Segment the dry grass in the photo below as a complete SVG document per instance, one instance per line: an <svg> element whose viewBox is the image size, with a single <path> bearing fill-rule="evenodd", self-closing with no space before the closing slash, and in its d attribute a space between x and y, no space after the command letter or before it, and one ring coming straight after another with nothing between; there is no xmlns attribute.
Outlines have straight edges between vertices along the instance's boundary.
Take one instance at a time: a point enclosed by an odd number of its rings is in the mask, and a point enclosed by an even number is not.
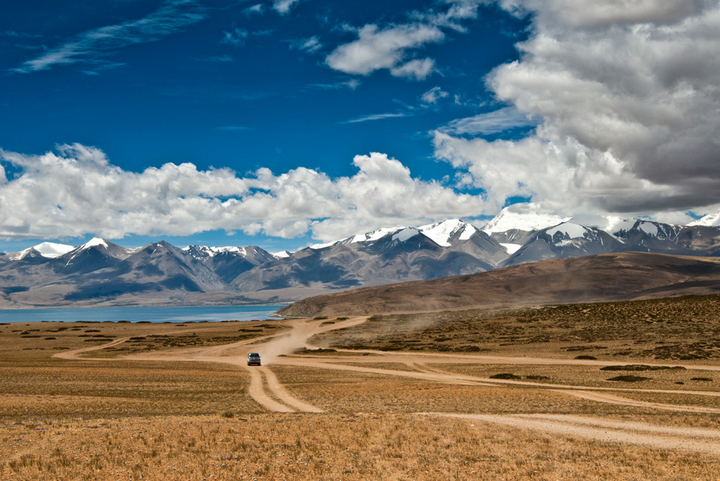
<svg viewBox="0 0 720 481"><path fill-rule="evenodd" d="M42 323L0 325L0 479L289 479L333 480L338 479L535 479L646 480L718 479L720 456L683 451L681 444L663 449L510 427L477 420L420 415L416 413L461 413L503 416L520 414L579 415L622 422L641 422L664 427L719 429L719 414L674 413L646 407L626 406L588 400L542 387L551 384L622 388L630 385L606 380L620 374L642 375L652 380L632 384L633 388L716 392L720 374L683 370L628 372L602 371L599 366L477 364L467 361L415 362L357 352L302 350L293 355L316 357L320 363L341 357L343 365L401 372L396 375L275 364L270 367L289 394L326 411L322 414L269 414L247 394L251 375L244 367L218 363L109 360L127 354L166 353L265 337L285 330L285 322L203 323L179 325L93 323L73 324ZM499 313L451 312L429 315L377 317L370 324L319 336L315 345L401 349L411 352L457 352L475 345L477 354L508 354L570 359L582 354L624 363L658 362L653 346L679 346L676 351L691 355L692 345L717 335L716 298L690 298L677 300L561 307ZM441 371L486 379L505 373L537 385L464 385L409 378L403 374ZM720 397L670 393L629 392L615 395L646 402L720 408ZM137 338L108 350L94 351L81 361L52 358L52 354L121 338ZM710 349L700 362L711 363L717 354ZM614 355L622 349L630 351L628 355ZM654 317L641 316L644 308Z"/></svg>
<svg viewBox="0 0 720 481"><path fill-rule="evenodd" d="M674 369L635 373L626 373L603 370L600 366L544 365L468 364L470 363L457 364L429 364L429 366L449 372L470 375L482 378L486 378L503 373L509 373L519 377L519 381L546 384L620 389L629 387L656 390L706 391L712 393L718 392L719 383L715 381L696 381L691 379L698 377L698 371L694 370ZM620 374L636 374L650 379L638 385L629 386L623 383L607 380ZM711 399L720 407L720 396ZM711 376L720 378L714 372Z"/></svg>
<svg viewBox="0 0 720 481"><path fill-rule="evenodd" d="M628 359L662 361L687 361L700 362L720 359L720 296L713 295L626 302L568 305L506 311L463 310L434 313L375 315L364 325L341 331L332 331L316 338L318 346L393 351L488 353L506 355L531 353L544 357L573 358L579 355L587 355L600 359L624 362Z"/></svg>
<svg viewBox="0 0 720 481"><path fill-rule="evenodd" d="M279 366L274 368L279 378L293 394L331 413L356 412L390 413L394 414L424 412L521 414L536 413L621 414L637 414L648 411L632 407L618 406L587 401L556 392L523 387L503 386L496 387L484 386L469 386L396 378L379 374L328 371L294 367Z"/></svg>
<svg viewBox="0 0 720 481"><path fill-rule="evenodd" d="M410 415L368 414L278 415L178 417L174 416L96 420L62 419L5 420L0 426L0 439L5 448L0 459L0 476L6 480L67 479L90 480L101 478L177 480L190 479L308 479L320 480L358 479L530 479L545 480L568 479L714 479L720 468L717 458L682 452L588 441L578 438L559 437L467 420Z"/></svg>

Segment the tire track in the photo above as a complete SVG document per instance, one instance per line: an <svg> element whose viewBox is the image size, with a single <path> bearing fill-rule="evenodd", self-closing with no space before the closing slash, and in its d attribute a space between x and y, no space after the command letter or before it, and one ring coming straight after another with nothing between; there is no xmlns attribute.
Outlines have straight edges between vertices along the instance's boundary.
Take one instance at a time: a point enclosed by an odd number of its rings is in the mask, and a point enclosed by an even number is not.
<svg viewBox="0 0 720 481"><path fill-rule="evenodd" d="M305 412L320 413L324 411L308 403L306 403L294 397L289 393L285 389L279 381L274 373L268 367L261 367L262 371L265 376L267 387L276 397L293 408L298 411Z"/></svg>
<svg viewBox="0 0 720 481"><path fill-rule="evenodd" d="M655 426L645 423L608 421L587 417L568 415L537 415L533 414L517 415L493 415L438 413L417 413L423 415L465 419L509 426L520 429L531 429L571 437L581 437L595 441L640 445L669 450L685 450L720 455L720 433L713 430L690 428Z"/></svg>
<svg viewBox="0 0 720 481"><path fill-rule="evenodd" d="M252 344L252 350L262 352L263 362L269 364L281 357L292 353L297 349L310 347L307 340L316 334L349 327L365 322L366 317L355 317L345 321L322 325L324 320L310 321L300 320L294 321L290 332L250 339L224 345L201 348L194 348L178 351L136 354L110 359L91 359L95 361L118 361L122 360L178 362L212 362L230 364L246 368L250 374L250 383L247 390L250 397L267 410L275 412L306 412L319 413L323 412L320 408L296 398L280 383L275 374L267 365L256 367L247 366L242 356L243 349ZM53 354L53 357L68 360L89 360L80 356L85 353L116 346L128 340L127 336L105 344Z"/></svg>
<svg viewBox="0 0 720 481"><path fill-rule="evenodd" d="M288 332L241 341L225 345L190 349L183 351L138 354L110 360L186 361L226 363L247 368L250 374L249 395L265 409L276 412L324 412L317 407L294 397L279 381L276 375L267 364L273 364L403 377L441 383L483 386L508 386L527 387L552 391L592 401L620 405L683 412L708 413L720 413L720 409L686 405L678 405L641 401L620 397L618 393L655 393L720 397L720 392L620 388L565 385L510 380L492 379L454 373L428 366L426 362L441 363L512 364L528 364L607 365L616 363L552 359L425 353L389 353L381 351L361 351L375 356L368 358L350 358L343 356L331 356L293 355L294 350L313 347L307 343L312 336L324 332L351 327L365 322L366 317L356 317L340 322L329 322L322 320L291 320L292 329ZM81 354L118 345L130 338L121 338L107 344L54 354L55 358L81 360ZM261 352L264 365L260 367L248 367L244 360L244 350L251 346L253 351ZM375 363L389 363L394 362L405 364L410 370L395 370L369 366ZM718 370L718 366L686 366L687 369ZM344 363L363 364L358 366Z"/></svg>
<svg viewBox="0 0 720 481"><path fill-rule="evenodd" d="M117 339L109 343L75 350L67 351L62 352L53 354L52 358L56 358L70 360L90 360L80 357L80 354L97 350L101 350L107 348L116 346L129 340L129 337ZM96 358L91 360L97 360Z"/></svg>
<svg viewBox="0 0 720 481"><path fill-rule="evenodd" d="M295 412L295 410L275 400L268 396L263 386L264 384L262 371L259 369L249 369L251 377L251 381L248 390L249 395L257 402L267 410L275 412Z"/></svg>

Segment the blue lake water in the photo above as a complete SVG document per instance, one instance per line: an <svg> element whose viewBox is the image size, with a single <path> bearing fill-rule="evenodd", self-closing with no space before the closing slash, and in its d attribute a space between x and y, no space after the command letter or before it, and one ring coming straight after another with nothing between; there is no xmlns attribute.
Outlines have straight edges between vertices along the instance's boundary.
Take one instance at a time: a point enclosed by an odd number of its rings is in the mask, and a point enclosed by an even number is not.
<svg viewBox="0 0 720 481"><path fill-rule="evenodd" d="M86 321L107 322L128 321L133 322L148 321L153 323L172 322L176 323L206 321L215 322L233 320L243 321L272 319L272 314L284 305L255 305L253 306L220 306L198 307L146 307L124 308L72 308L42 309L14 309L0 310L0 322L10 323L23 322L38 322L42 321L65 322Z"/></svg>

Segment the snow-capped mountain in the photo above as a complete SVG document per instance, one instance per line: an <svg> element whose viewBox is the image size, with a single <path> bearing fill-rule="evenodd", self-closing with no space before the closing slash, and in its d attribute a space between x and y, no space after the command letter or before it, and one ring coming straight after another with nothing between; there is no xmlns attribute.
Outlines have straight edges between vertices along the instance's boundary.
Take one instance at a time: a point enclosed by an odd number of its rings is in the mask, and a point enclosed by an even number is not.
<svg viewBox="0 0 720 481"><path fill-rule="evenodd" d="M55 258L72 251L76 247L63 244L47 242L42 243L10 255L10 259L17 260L24 259L28 257L34 257Z"/></svg>
<svg viewBox="0 0 720 481"><path fill-rule="evenodd" d="M481 272L493 269L506 257L505 251L497 242L467 222L457 219L416 227L400 227L386 228L303 249L284 259L255 268L239 276L232 283L240 291L277 290L299 288L303 286L315 289L345 289L351 287L388 284L394 282L425 279Z"/></svg>
<svg viewBox="0 0 720 481"><path fill-rule="evenodd" d="M511 231L522 231L527 232L538 231L570 220L570 217L563 216L552 214L539 213L530 211L526 212L516 212L512 205L501 210L499 214L483 226L482 230L488 234L496 234Z"/></svg>
<svg viewBox="0 0 720 481"><path fill-rule="evenodd" d="M441 247L450 247L459 241L466 241L479 231L476 227L460 219L452 219L417 227L409 227L405 226L379 229L371 232L359 234L336 241L311 245L310 249L322 249L338 245L344 245L356 243L374 243L380 240L389 238L393 241L404 242L420 234L424 235Z"/></svg>
<svg viewBox="0 0 720 481"><path fill-rule="evenodd" d="M224 247L213 247L192 245L182 249L184 253L208 267L218 275L224 282L228 283L241 274L257 266L276 260L273 255L257 246L236 247L232 246Z"/></svg>
<svg viewBox="0 0 720 481"><path fill-rule="evenodd" d="M661 223L636 218L623 221L615 226L613 230L613 235L627 246L633 250L650 252L674 254L687 254L692 255L692 252L688 245L680 243L681 234L684 230L692 228Z"/></svg>
<svg viewBox="0 0 720 481"><path fill-rule="evenodd" d="M720 210L719 212L708 214L699 219L688 224L689 227L698 226L711 227L720 226Z"/></svg>
<svg viewBox="0 0 720 481"><path fill-rule="evenodd" d="M245 247L227 246L223 247L207 246L192 245L181 249L185 252L196 258L213 257L216 255L226 253L242 255L243 257L247 255L247 251Z"/></svg>
<svg viewBox="0 0 720 481"><path fill-rule="evenodd" d="M394 236L394 240L404 241L419 233L417 229L406 227L393 227L391 228L383 228L370 232L356 235L346 238L340 240L323 243L313 244L308 248L317 250L339 245L344 245L358 243L372 243L390 236Z"/></svg>
<svg viewBox="0 0 720 481"><path fill-rule="evenodd" d="M44 258L44 256L37 250L33 247L31 247L15 253L8 254L7 258L14 261L29 259Z"/></svg>
<svg viewBox="0 0 720 481"><path fill-rule="evenodd" d="M131 255L134 250L125 248L100 238L94 238L84 244L54 259L60 262L62 271L66 273L85 273L112 266L117 264Z"/></svg>
<svg viewBox="0 0 720 481"><path fill-rule="evenodd" d="M443 247L451 247L455 241L468 241L472 236L478 232L478 229L466 222L459 219L452 219L419 227L418 231L422 233L431 239L439 245Z"/></svg>
<svg viewBox="0 0 720 481"><path fill-rule="evenodd" d="M483 232L489 235L500 244L505 250L507 255L513 255L527 243L537 231L560 224L569 220L569 217L552 214L545 214L534 212L530 209L529 211L515 212L513 205L505 208L482 228Z"/></svg>
<svg viewBox="0 0 720 481"><path fill-rule="evenodd" d="M543 260L630 251L703 256L720 256L720 226L695 225L677 226L641 219L614 221L612 233L560 216L520 213L506 209L482 229L460 219L452 219L427 225L384 228L292 252L270 253L256 246L235 247L191 246L181 249L162 241L139 248L128 249L98 238L76 247L45 243L12 254L0 256L0 306L56 306L110 304L125 305L258 302L294 300L321 293L360 287L477 273L503 267Z"/></svg>
<svg viewBox="0 0 720 481"><path fill-rule="evenodd" d="M48 242L44 242L33 247L37 251L44 257L49 258L55 258L65 254L69 252L75 248L69 245Z"/></svg>
<svg viewBox="0 0 720 481"><path fill-rule="evenodd" d="M635 235L647 236L661 240L667 240L677 242L678 234L684 227L668 224L660 223L643 219L634 218L622 221L614 226L612 234L623 240L630 240Z"/></svg>
<svg viewBox="0 0 720 481"><path fill-rule="evenodd" d="M504 266L516 265L543 260L558 258L563 258L602 254L624 250L624 244L613 236L597 228L585 226L571 222L564 222L558 225L540 230L536 233L519 249L504 262Z"/></svg>

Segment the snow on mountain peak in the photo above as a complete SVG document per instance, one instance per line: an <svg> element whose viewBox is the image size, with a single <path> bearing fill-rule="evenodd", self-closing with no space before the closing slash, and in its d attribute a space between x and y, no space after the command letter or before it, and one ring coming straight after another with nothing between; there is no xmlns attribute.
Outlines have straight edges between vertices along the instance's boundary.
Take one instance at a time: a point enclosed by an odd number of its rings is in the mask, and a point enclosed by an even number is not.
<svg viewBox="0 0 720 481"><path fill-rule="evenodd" d="M626 232L631 230L634 227L638 220L637 218L625 219L614 217L608 217L608 223L606 231L611 233L614 235L618 234L624 231Z"/></svg>
<svg viewBox="0 0 720 481"><path fill-rule="evenodd" d="M25 259L27 257L37 257L39 253L32 246L19 252L11 254L7 257L14 261Z"/></svg>
<svg viewBox="0 0 720 481"><path fill-rule="evenodd" d="M333 246L339 244L345 244L369 242L373 242L381 239L387 236L392 236L393 241L403 242L421 233L432 240L437 244L444 247L451 247L450 239L459 234L458 240L468 240L478 231L474 226L460 219L452 219L418 227L401 227L381 228L371 232L356 235L342 240L325 243L310 245L309 248L314 249L321 249Z"/></svg>
<svg viewBox="0 0 720 481"><path fill-rule="evenodd" d="M81 246L81 250L89 249L90 248L96 246L101 246L107 249L109 247L106 241L103 239L95 237L96 238L93 238L89 241Z"/></svg>
<svg viewBox="0 0 720 481"><path fill-rule="evenodd" d="M451 247L450 239L458 233L460 233L459 240L468 240L477 230L475 227L459 219L452 219L444 221L419 227L418 230L426 236L433 240L437 244L444 247Z"/></svg>
<svg viewBox="0 0 720 481"><path fill-rule="evenodd" d="M581 225L569 222L565 222L546 231L549 236L554 237L556 233L561 233L564 238L568 238L572 239L579 238L583 238L588 230L587 228Z"/></svg>
<svg viewBox="0 0 720 481"><path fill-rule="evenodd" d="M323 243L313 244L308 246L310 249L317 250L333 246L339 243L344 242L342 241L331 241L333 242Z"/></svg>
<svg viewBox="0 0 720 481"><path fill-rule="evenodd" d="M647 234L657 237L659 232L659 230L658 226L654 223L646 221L640 221L639 225L639 229L646 233Z"/></svg>
<svg viewBox="0 0 720 481"><path fill-rule="evenodd" d="M708 214L703 217L688 224L688 226L706 226L710 227L715 226L720 226L720 212L716 212L718 213Z"/></svg>
<svg viewBox="0 0 720 481"><path fill-rule="evenodd" d="M43 257L50 258L56 258L71 251L76 248L73 246L62 244L48 242L44 242L35 246L34 245L34 249L40 253Z"/></svg>
<svg viewBox="0 0 720 481"><path fill-rule="evenodd" d="M409 229L406 227L394 227L390 228L382 228L368 233L360 234L336 241L325 243L314 244L309 246L310 249L321 249L339 244L345 244L376 241L388 235L395 235L404 230Z"/></svg>
<svg viewBox="0 0 720 481"><path fill-rule="evenodd" d="M515 229L523 231L534 231L543 229L557 225L568 221L572 217L566 217L553 214L545 214L534 212L515 212L508 207L505 208L494 218L481 229L488 234L505 232Z"/></svg>
<svg viewBox="0 0 720 481"><path fill-rule="evenodd" d="M391 228L382 228L365 234L361 234L353 236L351 241L352 243L374 241L378 240L388 235L394 234L407 228L405 227L393 227Z"/></svg>
<svg viewBox="0 0 720 481"><path fill-rule="evenodd" d="M231 253L238 254L242 256L246 256L247 254L246 248L242 247L230 246L219 247L209 246L189 246L181 249L186 252L197 251L201 252L205 256L209 257L213 257L216 255L224 253Z"/></svg>
<svg viewBox="0 0 720 481"><path fill-rule="evenodd" d="M404 242L413 237L419 234L418 230L414 228L406 228L399 231L393 235L392 240L395 241Z"/></svg>

